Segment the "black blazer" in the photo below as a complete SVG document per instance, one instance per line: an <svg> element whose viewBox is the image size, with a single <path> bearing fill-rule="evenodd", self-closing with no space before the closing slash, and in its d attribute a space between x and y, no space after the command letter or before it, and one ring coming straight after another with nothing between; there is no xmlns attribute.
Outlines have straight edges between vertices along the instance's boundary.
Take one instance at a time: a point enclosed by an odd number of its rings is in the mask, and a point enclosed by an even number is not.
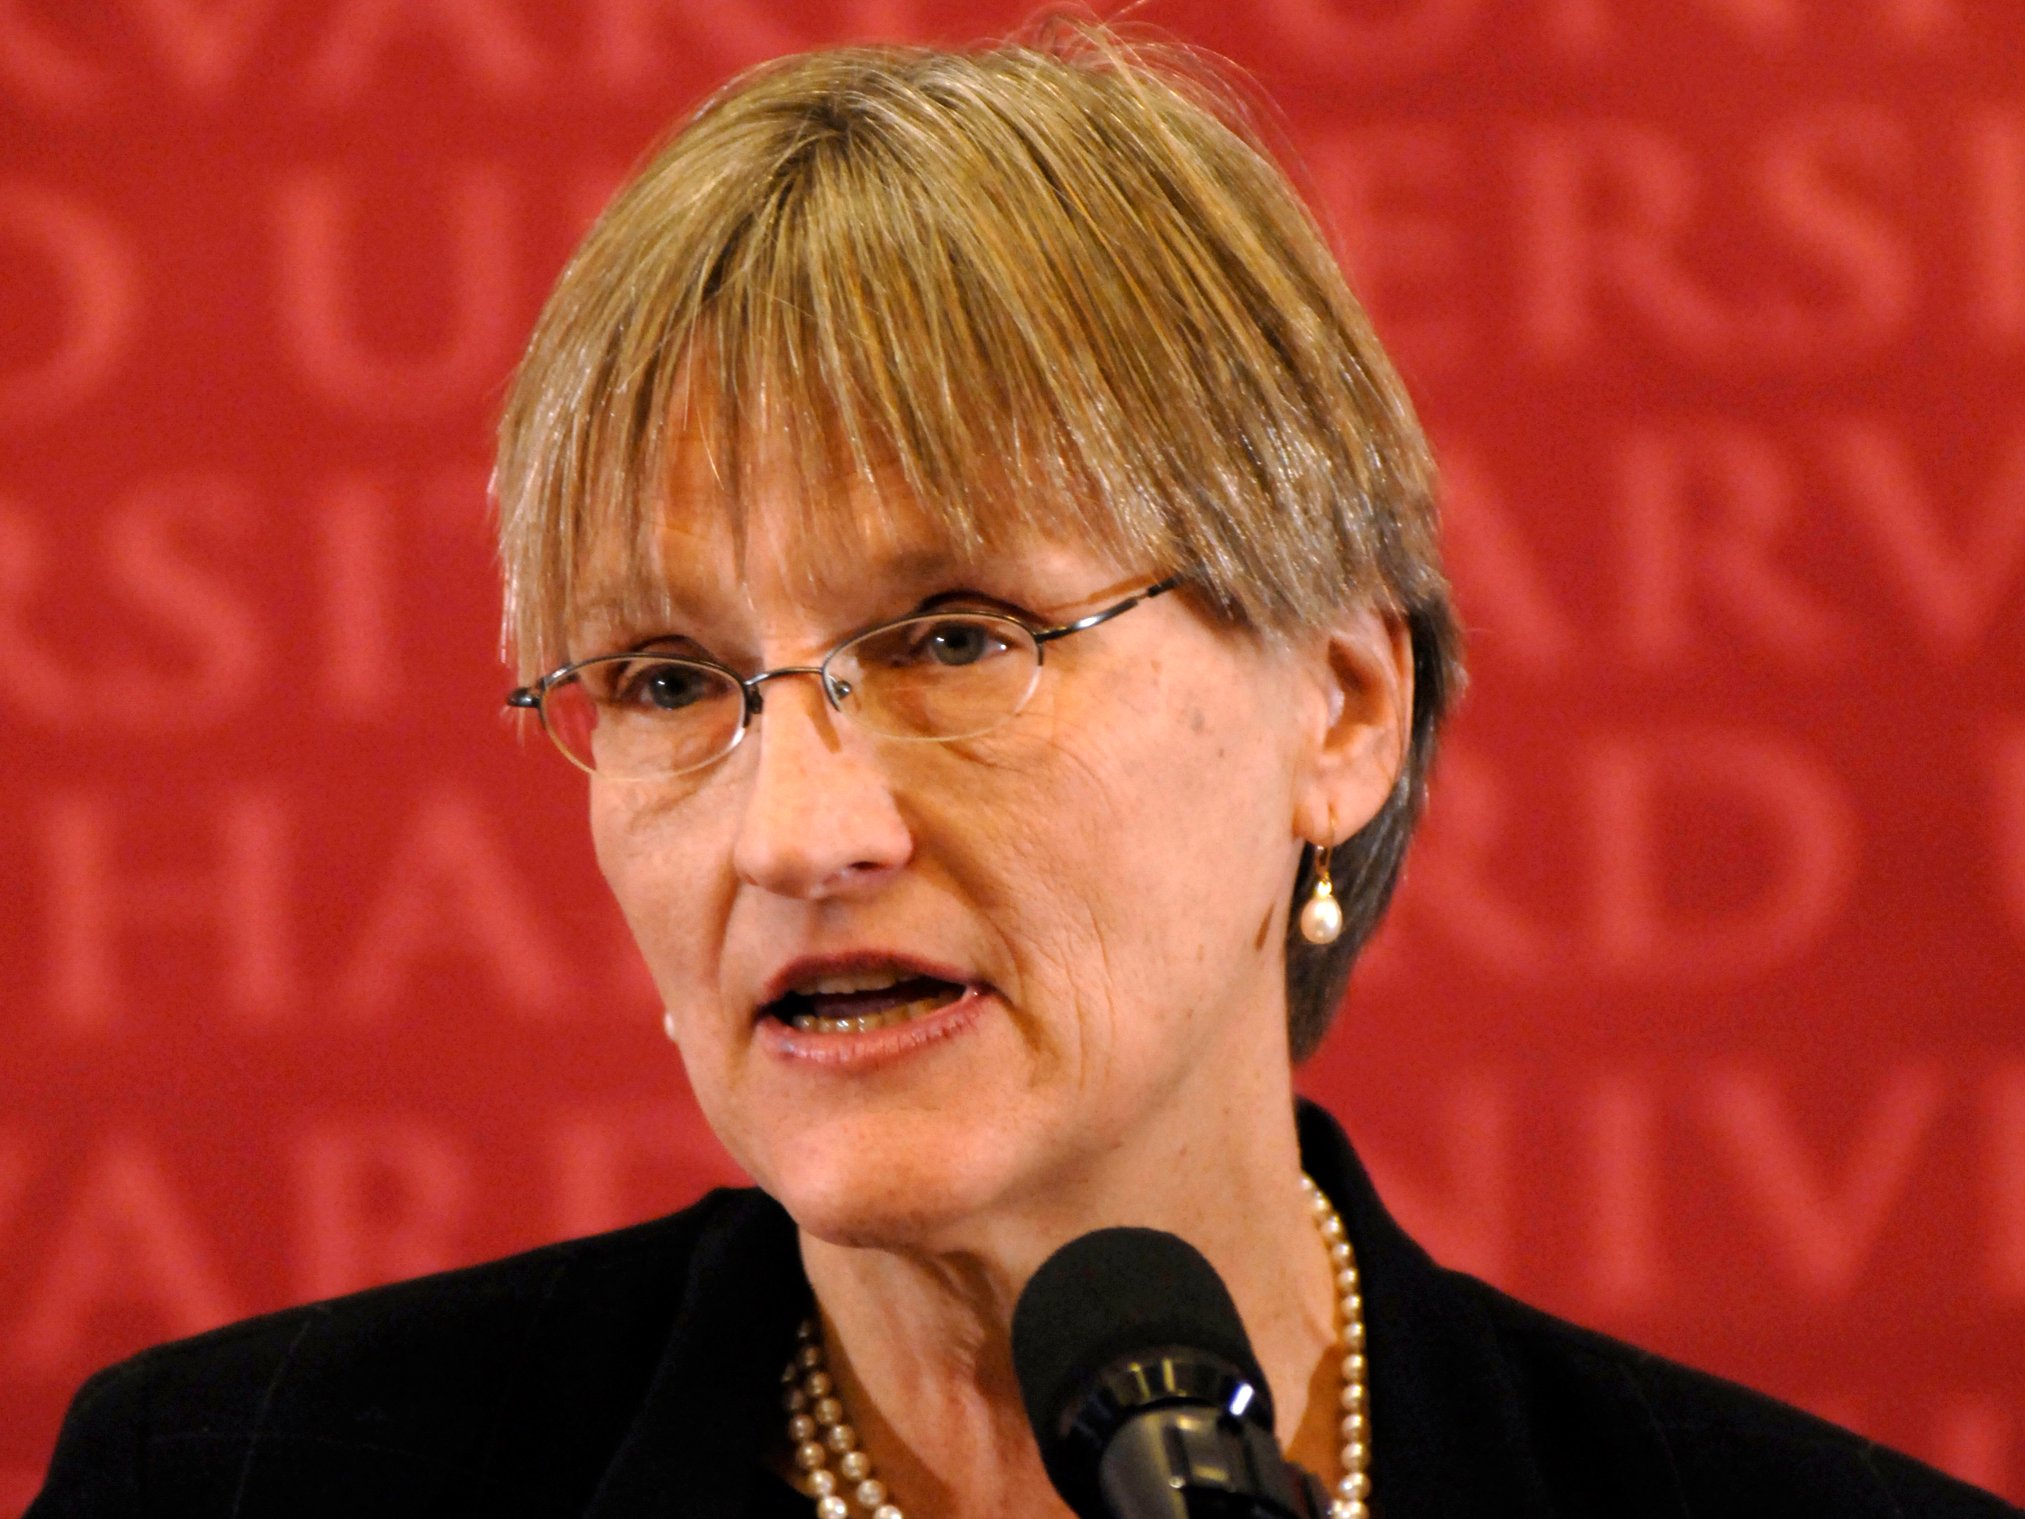
<svg viewBox="0 0 2025 1519"><path fill-rule="evenodd" d="M653 1223L252 1320L144 1353L94 1376L75 1397L45 1488L25 1519L481 1519L812 1519L813 1505L768 1471L767 1454L783 1434L779 1375L810 1297L787 1214L757 1191L716 1191L686 1211ZM1739 1515L1994 1519L2021 1511L1900 1455L1758 1395L1548 1317L1431 1261L1387 1216L1339 1128L1306 1103L1300 1117L1304 1163L1340 1209L1361 1258L1369 1341L1373 1510L1381 1519L1734 1518Z"/></svg>

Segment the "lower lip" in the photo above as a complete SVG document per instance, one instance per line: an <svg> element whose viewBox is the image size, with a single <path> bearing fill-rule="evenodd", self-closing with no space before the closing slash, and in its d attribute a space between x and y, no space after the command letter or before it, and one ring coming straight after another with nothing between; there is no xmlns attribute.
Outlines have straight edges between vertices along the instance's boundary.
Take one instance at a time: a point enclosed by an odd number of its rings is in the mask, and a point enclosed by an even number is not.
<svg viewBox="0 0 2025 1519"><path fill-rule="evenodd" d="M784 1060L845 1072L856 1072L889 1065L959 1035L979 1021L992 994L984 988L972 986L951 1003L898 1024L861 1032L822 1032L796 1029L774 1018L762 1018L756 1026L756 1040L764 1051Z"/></svg>

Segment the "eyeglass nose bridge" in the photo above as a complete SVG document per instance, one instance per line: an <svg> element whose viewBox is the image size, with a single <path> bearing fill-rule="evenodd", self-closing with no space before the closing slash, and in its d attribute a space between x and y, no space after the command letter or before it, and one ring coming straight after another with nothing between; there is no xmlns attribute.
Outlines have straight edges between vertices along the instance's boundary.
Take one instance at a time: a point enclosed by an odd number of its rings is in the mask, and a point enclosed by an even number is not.
<svg viewBox="0 0 2025 1519"><path fill-rule="evenodd" d="M841 702L853 693L849 683L830 674L823 665L785 667L761 671L739 681L745 696L749 717L763 712L763 684L774 679L795 675L809 675L817 678L827 701L835 710L842 711Z"/></svg>

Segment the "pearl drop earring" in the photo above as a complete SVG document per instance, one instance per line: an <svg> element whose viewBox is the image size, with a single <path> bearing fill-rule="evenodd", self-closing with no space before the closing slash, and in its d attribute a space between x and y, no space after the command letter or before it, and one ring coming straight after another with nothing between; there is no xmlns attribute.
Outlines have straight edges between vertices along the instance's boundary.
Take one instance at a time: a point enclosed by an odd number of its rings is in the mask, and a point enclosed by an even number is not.
<svg viewBox="0 0 2025 1519"><path fill-rule="evenodd" d="M662 1023L662 1027L665 1035L672 1042L678 1042L677 1025L676 1015L673 1009L665 1009Z"/></svg>
<svg viewBox="0 0 2025 1519"><path fill-rule="evenodd" d="M1324 945L1334 942L1341 934L1344 919L1341 907L1335 899L1329 867L1331 846L1317 846L1314 868L1315 878L1309 899L1299 913L1299 925L1303 938L1311 944Z"/></svg>

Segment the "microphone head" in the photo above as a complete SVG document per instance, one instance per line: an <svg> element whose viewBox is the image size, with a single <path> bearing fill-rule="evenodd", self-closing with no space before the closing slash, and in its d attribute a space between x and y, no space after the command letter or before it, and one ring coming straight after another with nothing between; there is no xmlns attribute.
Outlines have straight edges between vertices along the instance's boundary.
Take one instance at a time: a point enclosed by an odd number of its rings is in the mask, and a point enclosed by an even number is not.
<svg viewBox="0 0 2025 1519"><path fill-rule="evenodd" d="M1210 1263L1193 1247L1173 1234L1148 1228L1116 1227L1093 1231L1067 1243L1046 1260L1020 1295L1010 1327L1014 1368L1046 1468L1057 1489L1079 1514L1104 1513L1091 1505L1100 1448L1094 1450L1074 1426L1091 1401L1103 1372L1124 1362L1183 1351L1222 1365L1256 1390L1245 1416L1272 1431L1272 1398L1230 1294Z"/></svg>

